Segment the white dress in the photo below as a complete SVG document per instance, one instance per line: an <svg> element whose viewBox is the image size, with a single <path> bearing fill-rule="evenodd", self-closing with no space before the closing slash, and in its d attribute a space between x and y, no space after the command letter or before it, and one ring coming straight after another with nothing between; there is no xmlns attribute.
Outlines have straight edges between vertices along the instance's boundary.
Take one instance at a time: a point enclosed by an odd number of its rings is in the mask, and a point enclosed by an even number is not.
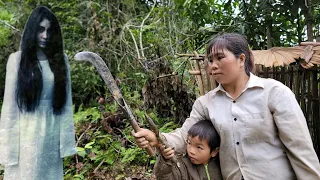
<svg viewBox="0 0 320 180"><path fill-rule="evenodd" d="M0 150L0 163L5 164L5 171L4 180L59 180L63 179L63 165L62 158L76 153L72 112L72 107L70 85L70 75L68 75L68 93L66 105L62 114L58 116L54 115L51 104L53 92L54 76L50 68L48 61L38 61L41 68L43 83L43 88L41 94L39 106L34 113L20 113L15 101L15 93L17 68L17 53L15 53L14 58L10 56L7 66L7 70L6 85L4 101L1 113L0 130L0 140L3 141L0 145L4 150Z"/></svg>

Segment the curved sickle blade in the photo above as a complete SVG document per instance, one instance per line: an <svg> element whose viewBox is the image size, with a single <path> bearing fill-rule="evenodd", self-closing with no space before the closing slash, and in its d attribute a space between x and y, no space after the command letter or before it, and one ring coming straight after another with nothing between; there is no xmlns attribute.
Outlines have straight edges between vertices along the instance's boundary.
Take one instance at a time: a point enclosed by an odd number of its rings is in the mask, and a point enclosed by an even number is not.
<svg viewBox="0 0 320 180"><path fill-rule="evenodd" d="M140 128L132 113L130 109L124 100L120 91L109 69L106 64L100 56L92 52L79 52L74 57L76 61L87 61L91 63L97 70L105 82L109 90L127 118L129 121L135 132L139 132ZM148 154L152 156L155 154L150 146L146 149L148 153Z"/></svg>
<svg viewBox="0 0 320 180"><path fill-rule="evenodd" d="M109 69L106 64L100 56L92 52L79 52L74 57L76 61L87 61L91 63L97 70L98 71L105 82L109 90L116 100L122 98L121 92L120 91Z"/></svg>

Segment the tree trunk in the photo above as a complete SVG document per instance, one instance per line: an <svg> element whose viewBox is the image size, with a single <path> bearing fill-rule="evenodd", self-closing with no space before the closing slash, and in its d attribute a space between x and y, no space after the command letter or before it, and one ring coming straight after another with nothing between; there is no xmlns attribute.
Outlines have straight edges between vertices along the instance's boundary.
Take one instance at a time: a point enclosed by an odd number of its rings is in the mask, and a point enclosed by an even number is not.
<svg viewBox="0 0 320 180"><path fill-rule="evenodd" d="M305 13L306 21L307 31L307 35L308 41L313 41L314 37L313 39L313 31L312 27L313 19L313 13L312 0L307 0L305 4Z"/></svg>
<svg viewBox="0 0 320 180"><path fill-rule="evenodd" d="M271 35L272 29L272 22L271 11L270 7L268 7L265 12L266 14L265 13L266 18L265 16L266 22L265 21L266 25L266 29L267 43L267 47L268 49L273 47L272 38L272 33Z"/></svg>

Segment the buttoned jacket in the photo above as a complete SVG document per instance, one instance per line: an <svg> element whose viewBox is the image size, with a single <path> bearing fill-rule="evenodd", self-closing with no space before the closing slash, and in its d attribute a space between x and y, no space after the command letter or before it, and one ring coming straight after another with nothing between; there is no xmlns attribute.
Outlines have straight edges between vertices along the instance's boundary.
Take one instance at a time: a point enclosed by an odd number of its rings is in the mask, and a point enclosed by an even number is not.
<svg viewBox="0 0 320 180"><path fill-rule="evenodd" d="M185 142L189 128L198 121L207 119L211 120L221 138L220 151L220 162L223 179L232 180L240 180L242 176L247 180L271 179L278 180L304 179L313 180L320 180L320 169L319 160L315 152L304 115L291 90L277 80L260 78L250 73L250 77L243 91L236 99L232 99L230 95L220 85L215 89L200 97L196 100L189 118L187 118L183 126L170 133L163 133L168 142L175 148L177 152L184 152L186 148Z"/></svg>

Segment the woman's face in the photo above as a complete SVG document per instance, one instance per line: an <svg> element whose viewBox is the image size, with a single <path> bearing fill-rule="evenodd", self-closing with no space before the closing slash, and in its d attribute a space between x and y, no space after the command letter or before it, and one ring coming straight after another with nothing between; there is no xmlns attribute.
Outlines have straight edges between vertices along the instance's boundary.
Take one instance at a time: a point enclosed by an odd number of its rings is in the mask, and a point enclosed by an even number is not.
<svg viewBox="0 0 320 180"><path fill-rule="evenodd" d="M212 54L211 58L208 59L207 73L214 76L215 80L219 83L223 85L231 84L235 82L241 73L245 73L244 68L244 62L243 58L244 54L240 55L239 59L231 52L226 49L222 49L216 50L218 52L215 52L213 48L212 50Z"/></svg>
<svg viewBox="0 0 320 180"><path fill-rule="evenodd" d="M46 18L42 20L39 25L40 26L37 34L37 42L39 47L41 48L45 48L47 44L49 37L50 39L50 34L47 32L49 32L48 29L49 29L51 25L48 19L47 20Z"/></svg>

